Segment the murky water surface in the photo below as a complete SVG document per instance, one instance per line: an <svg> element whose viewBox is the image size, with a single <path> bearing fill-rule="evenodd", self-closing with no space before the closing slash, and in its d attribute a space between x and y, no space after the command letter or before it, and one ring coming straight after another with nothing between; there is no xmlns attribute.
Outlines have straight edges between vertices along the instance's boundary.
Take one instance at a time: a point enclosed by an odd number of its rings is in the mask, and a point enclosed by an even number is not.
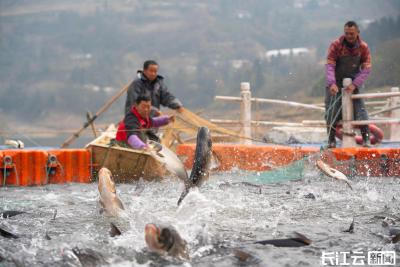
<svg viewBox="0 0 400 267"><path fill-rule="evenodd" d="M199 189L191 192L178 209L176 203L183 188L181 181L169 178L160 183L142 181L135 184L122 184L117 186L118 193L126 208L126 216L122 218L110 218L99 214L97 184L75 184L22 188L0 188L0 210L22 210L28 213L5 219L0 219L0 226L18 235L19 239L8 239L0 236L0 266L197 266L322 266L321 255L333 252L348 252L347 262L352 263L354 256L376 250L395 251L398 265L400 261L400 244L390 243L387 231L381 224L384 219L395 226L400 224L400 178L354 177L352 191L343 183L320 175L313 167L308 169L302 179L255 186L247 183L255 173L236 172L211 175L210 180ZM174 226L188 243L190 251L190 261L180 261L167 257L162 257L148 251L144 239L144 226L151 222L169 224ZM312 240L311 246L296 248L282 248L252 244L257 240L291 237L294 232L302 233ZM111 220L123 231L121 236L113 237L109 235ZM246 260L237 259L234 252L235 247L250 254ZM79 249L87 258L79 260L71 250ZM350 225L354 217L354 233L344 232Z"/></svg>

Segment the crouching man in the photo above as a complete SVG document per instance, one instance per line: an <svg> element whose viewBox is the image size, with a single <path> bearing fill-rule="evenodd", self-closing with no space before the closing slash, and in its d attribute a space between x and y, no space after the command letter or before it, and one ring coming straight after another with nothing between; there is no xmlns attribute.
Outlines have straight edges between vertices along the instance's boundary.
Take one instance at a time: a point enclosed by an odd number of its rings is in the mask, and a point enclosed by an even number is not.
<svg viewBox="0 0 400 267"><path fill-rule="evenodd" d="M166 125L169 123L174 121L174 116L169 116L165 115L156 117L150 117L151 105L151 100L150 96L146 95L141 95L135 100L135 104L131 107L130 112L127 112L123 121L120 122L116 136L116 140L120 143L124 143L130 147L134 149L149 149L147 142L148 139L159 142L158 137L153 133L152 129Z"/></svg>

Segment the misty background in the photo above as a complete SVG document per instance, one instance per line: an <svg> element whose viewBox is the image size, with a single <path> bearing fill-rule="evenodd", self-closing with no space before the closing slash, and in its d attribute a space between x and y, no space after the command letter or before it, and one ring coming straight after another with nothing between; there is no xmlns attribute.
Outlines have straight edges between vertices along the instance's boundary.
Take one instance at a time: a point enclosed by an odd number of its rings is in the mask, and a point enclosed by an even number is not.
<svg viewBox="0 0 400 267"><path fill-rule="evenodd" d="M240 82L250 82L253 96L307 102L321 102L324 91L324 62L329 43L341 35L345 21L354 20L361 26L361 37L369 44L372 54L373 72L366 84L366 90L381 90L400 85L400 1L396 0L216 0L195 1L75 0L0 0L0 130L44 128L65 129L76 129L82 126L87 110L95 112L111 97L126 84L131 82L146 59L155 59L160 65L159 74L165 77L169 89L190 109L197 111L202 110L205 117L215 115L232 119L239 106L213 101L215 95L239 95ZM98 122L117 122L123 117L124 94ZM265 105L261 109L279 114L278 107ZM315 118L322 119L322 114L316 114ZM221 110L226 110L222 116Z"/></svg>

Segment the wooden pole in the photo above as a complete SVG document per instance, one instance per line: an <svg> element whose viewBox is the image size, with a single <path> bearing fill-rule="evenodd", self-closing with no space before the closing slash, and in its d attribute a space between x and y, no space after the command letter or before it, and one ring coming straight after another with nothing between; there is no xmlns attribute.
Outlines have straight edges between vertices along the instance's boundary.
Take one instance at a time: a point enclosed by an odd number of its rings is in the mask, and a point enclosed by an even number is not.
<svg viewBox="0 0 400 267"><path fill-rule="evenodd" d="M345 90L352 82L351 78L345 78L344 80L343 78L342 99L342 107L343 129L343 138L342 147L353 147L356 145L351 122L354 119L353 110L352 93Z"/></svg>
<svg viewBox="0 0 400 267"><path fill-rule="evenodd" d="M78 130L72 135L64 141L64 142L61 146L61 148L65 148L69 146L73 141L77 139L84 130L96 119L112 105L120 96L126 92L130 84L127 84L101 107L91 119L90 121L85 122L85 124Z"/></svg>
<svg viewBox="0 0 400 267"><path fill-rule="evenodd" d="M385 93L376 93L360 94L356 94L351 96L352 99L369 99L378 98L393 97L400 96L400 92L387 92Z"/></svg>
<svg viewBox="0 0 400 267"><path fill-rule="evenodd" d="M87 121L90 125L95 138L97 137L97 135L95 125L93 120L92 119L93 117L90 111L87 111L86 115L87 119Z"/></svg>
<svg viewBox="0 0 400 267"><path fill-rule="evenodd" d="M252 143L251 138L251 100L250 83L242 82L240 86L242 103L241 101L241 124L242 128L241 135L245 137L247 138L241 141L245 144L250 144Z"/></svg>
<svg viewBox="0 0 400 267"><path fill-rule="evenodd" d="M281 100L272 99L256 98L251 98L251 101L255 102L264 103L280 104L295 107L299 107L308 109L324 111L325 110L323 107L319 107L315 105L299 103L297 102ZM215 96L215 99L218 100L236 101L238 102L242 101L242 97L222 96Z"/></svg>
<svg viewBox="0 0 400 267"><path fill-rule="evenodd" d="M298 127L301 126L305 126L301 123L297 123L283 122L275 121L277 122L265 121L251 121L251 124L257 125L270 126L294 126ZM241 121L237 120L230 120L214 119L209 120L214 123L223 124L235 124L240 125L241 123Z"/></svg>
<svg viewBox="0 0 400 267"><path fill-rule="evenodd" d="M400 141L400 124L391 124L390 129L390 141ZM398 97L393 97L390 99L390 103L389 107L392 108L398 107L400 104L400 97L396 96ZM390 113L390 117L393 119L400 119L400 109L392 109ZM391 90L392 93L399 93L399 87L395 87L391 88Z"/></svg>
<svg viewBox="0 0 400 267"><path fill-rule="evenodd" d="M400 105L397 105L387 108L376 111L369 113L370 116L374 116L380 114L400 109ZM395 98L395 97L391 98L387 99L390 100L396 99ZM389 106L392 105L391 102L392 101L389 101ZM392 117L392 112L391 115ZM394 118L396 117L395 115ZM398 115L397 117L399 117Z"/></svg>
<svg viewBox="0 0 400 267"><path fill-rule="evenodd" d="M370 120L366 120L354 121L351 122L351 125L356 126L372 124L400 124L400 118L394 118L392 119L379 119L373 120L375 119Z"/></svg>

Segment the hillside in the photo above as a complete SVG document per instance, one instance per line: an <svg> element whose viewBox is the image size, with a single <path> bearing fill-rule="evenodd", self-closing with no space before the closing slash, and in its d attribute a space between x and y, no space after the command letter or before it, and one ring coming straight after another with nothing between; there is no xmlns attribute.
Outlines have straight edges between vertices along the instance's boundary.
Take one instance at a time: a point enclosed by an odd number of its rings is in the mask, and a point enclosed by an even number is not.
<svg viewBox="0 0 400 267"><path fill-rule="evenodd" d="M306 96L321 77L323 69L323 61L329 42L341 34L343 24L346 20L355 19L363 26L362 31L368 31L368 25L384 17L397 19L400 8L400 1L392 0L379 1L369 0L336 1L330 0L259 0L241 1L237 0L203 1L104 1L86 0L60 1L40 0L35 1L19 0L2 0L0 4L0 105L2 125L42 125L59 128L73 128L81 125L86 110L95 111L124 85L132 80L145 59L152 58L158 61L171 91L179 97L191 109L203 109L208 106L222 108L220 103L214 103L213 97L218 94L238 95L240 81L251 81L254 96L295 99L303 92ZM398 42L389 40L384 44L376 42L377 74L370 86L382 86L398 80L397 75L388 74L386 62L379 68L379 60L388 60L387 50L398 48ZM308 49L306 54L267 58L267 51L298 47ZM103 121L117 121L121 118L124 99L120 99L106 115ZM382 32L376 30L365 36L372 40ZM398 61L393 60L393 69L398 69Z"/></svg>

